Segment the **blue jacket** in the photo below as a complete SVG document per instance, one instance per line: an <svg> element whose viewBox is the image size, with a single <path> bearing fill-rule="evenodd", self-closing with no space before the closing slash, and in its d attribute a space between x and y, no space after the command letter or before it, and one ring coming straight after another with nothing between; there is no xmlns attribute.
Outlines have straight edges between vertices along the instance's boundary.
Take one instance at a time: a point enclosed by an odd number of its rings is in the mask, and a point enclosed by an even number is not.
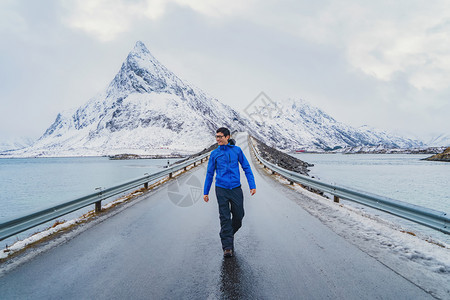
<svg viewBox="0 0 450 300"><path fill-rule="evenodd" d="M210 190L215 171L216 175L215 185L222 188L231 189L241 186L240 179L239 163L240 163L245 173L250 189L255 189L256 187L254 177L249 164L243 152L240 147L229 144L227 145L221 145L211 153L208 163L204 187L204 195L208 195Z"/></svg>

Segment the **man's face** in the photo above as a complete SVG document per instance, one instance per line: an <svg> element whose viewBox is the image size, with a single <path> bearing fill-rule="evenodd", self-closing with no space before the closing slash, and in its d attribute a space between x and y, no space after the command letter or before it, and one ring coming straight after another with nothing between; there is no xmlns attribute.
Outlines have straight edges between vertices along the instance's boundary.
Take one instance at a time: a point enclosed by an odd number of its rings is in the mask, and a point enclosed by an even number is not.
<svg viewBox="0 0 450 300"><path fill-rule="evenodd" d="M220 132L218 133L216 133L216 140L219 146L220 145L227 145L228 143L228 139L230 138L229 134L228 136L224 136L224 134Z"/></svg>

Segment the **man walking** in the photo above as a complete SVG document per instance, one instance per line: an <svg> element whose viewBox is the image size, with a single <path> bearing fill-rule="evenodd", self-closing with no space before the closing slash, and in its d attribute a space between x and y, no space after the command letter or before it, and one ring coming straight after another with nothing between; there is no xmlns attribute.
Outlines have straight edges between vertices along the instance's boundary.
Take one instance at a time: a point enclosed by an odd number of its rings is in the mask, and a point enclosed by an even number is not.
<svg viewBox="0 0 450 300"><path fill-rule="evenodd" d="M221 228L220 233L221 242L225 257L232 257L234 249L234 234L238 231L242 224L242 220L244 216L243 195L240 181L239 162L244 171L250 188L250 195L256 194L256 188L253 174L250 166L243 152L240 147L234 145L231 139L230 143L230 131L226 128L222 127L216 130L216 140L219 146L211 154L208 163L204 187L204 195L203 197L205 202L209 201L209 193L215 172L216 172L215 189L219 207L220 221Z"/></svg>

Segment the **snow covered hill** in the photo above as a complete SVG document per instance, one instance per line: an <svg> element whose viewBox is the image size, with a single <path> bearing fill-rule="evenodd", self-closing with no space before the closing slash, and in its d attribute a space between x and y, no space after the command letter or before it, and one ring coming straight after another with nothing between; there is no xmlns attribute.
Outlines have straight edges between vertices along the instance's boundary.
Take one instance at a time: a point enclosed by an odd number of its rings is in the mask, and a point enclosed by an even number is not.
<svg viewBox="0 0 450 300"><path fill-rule="evenodd" d="M0 140L0 152L4 151L8 151L22 149L28 147L32 145L34 141L30 138L22 138L17 138L4 140Z"/></svg>
<svg viewBox="0 0 450 300"><path fill-rule="evenodd" d="M385 148L404 148L419 147L423 145L422 142L400 137L378 130L365 126L358 128L354 128L343 123L337 121L325 112L303 100L293 99L289 99L285 101L268 102L265 109L271 112L271 114L265 113L262 119L254 118L254 122L257 127L256 131L261 132L261 139L267 143L278 148L286 150L311 150L318 151L360 146L379 146Z"/></svg>
<svg viewBox="0 0 450 300"><path fill-rule="evenodd" d="M215 129L221 126L226 126L244 132L248 122L237 112L182 80L155 59L143 43L138 41L127 57L120 70L106 89L77 110L59 114L55 121L32 147L16 152L15 155L38 156L74 156L107 155L122 153L147 154L181 154L199 151L215 142L214 135Z"/></svg>
<svg viewBox="0 0 450 300"><path fill-rule="evenodd" d="M427 145L431 147L450 147L450 134L444 133L433 138L427 142Z"/></svg>

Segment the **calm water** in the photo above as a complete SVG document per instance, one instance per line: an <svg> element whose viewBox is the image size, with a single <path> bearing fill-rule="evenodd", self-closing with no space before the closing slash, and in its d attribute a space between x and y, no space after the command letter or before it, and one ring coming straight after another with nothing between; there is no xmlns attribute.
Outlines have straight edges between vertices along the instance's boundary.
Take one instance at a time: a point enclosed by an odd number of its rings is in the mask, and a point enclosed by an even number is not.
<svg viewBox="0 0 450 300"><path fill-rule="evenodd" d="M399 200L449 213L450 209L450 163L425 161L420 160L430 155L376 154L315 154L302 153L293 155L316 166L311 168L311 175L325 182L350 187Z"/></svg>
<svg viewBox="0 0 450 300"><path fill-rule="evenodd" d="M157 172L167 165L167 159L119 160L110 160L105 157L85 157L83 158L41 158L19 159L0 159L0 221L28 213L95 192L98 187L108 187L143 176L147 173ZM177 159L170 159L171 163Z"/></svg>

